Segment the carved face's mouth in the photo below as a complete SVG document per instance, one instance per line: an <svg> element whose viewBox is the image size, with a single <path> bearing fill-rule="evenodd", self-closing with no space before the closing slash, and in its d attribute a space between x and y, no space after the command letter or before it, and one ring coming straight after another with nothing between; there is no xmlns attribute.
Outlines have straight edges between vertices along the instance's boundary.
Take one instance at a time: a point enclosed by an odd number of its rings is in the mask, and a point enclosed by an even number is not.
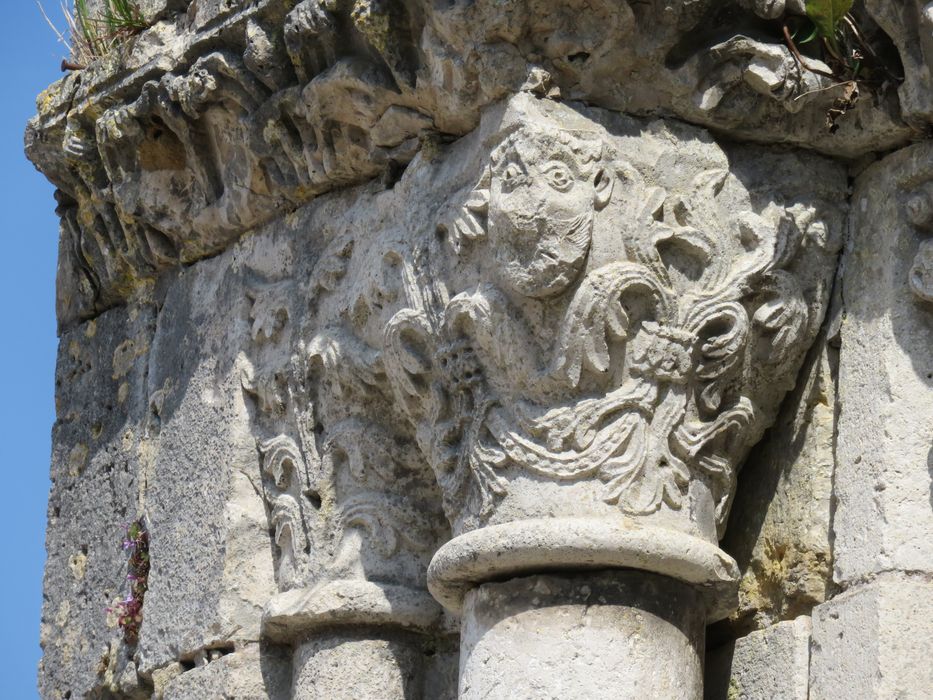
<svg viewBox="0 0 933 700"><path fill-rule="evenodd" d="M514 240L500 251L500 255L509 257L506 263L506 276L516 290L527 296L535 298L546 297L562 292L578 277L588 253L592 234L593 216L587 213L568 220L561 220L537 218L535 222L538 236L533 248L529 246L524 250L514 244Z"/></svg>

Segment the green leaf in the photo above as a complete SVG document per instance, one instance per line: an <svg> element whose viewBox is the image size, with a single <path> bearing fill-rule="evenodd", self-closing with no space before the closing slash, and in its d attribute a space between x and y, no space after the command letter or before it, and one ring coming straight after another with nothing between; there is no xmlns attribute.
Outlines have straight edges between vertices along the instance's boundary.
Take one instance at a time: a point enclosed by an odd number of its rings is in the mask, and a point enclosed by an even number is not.
<svg viewBox="0 0 933 700"><path fill-rule="evenodd" d="M819 29L814 25L810 33L804 38L797 41L798 44L805 44L810 42L814 40L818 35Z"/></svg>
<svg viewBox="0 0 933 700"><path fill-rule="evenodd" d="M806 14L813 22L822 37L834 42L836 29L843 16L851 9L854 0L806 0Z"/></svg>

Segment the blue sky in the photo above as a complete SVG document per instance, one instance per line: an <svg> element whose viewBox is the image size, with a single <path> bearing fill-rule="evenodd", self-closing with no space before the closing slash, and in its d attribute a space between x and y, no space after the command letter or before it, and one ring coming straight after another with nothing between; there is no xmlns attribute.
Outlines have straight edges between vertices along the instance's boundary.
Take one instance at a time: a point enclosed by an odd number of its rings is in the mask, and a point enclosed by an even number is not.
<svg viewBox="0 0 933 700"><path fill-rule="evenodd" d="M23 156L23 134L26 121L34 112L37 92L60 77L59 66L65 52L31 0L3 0L6 32L0 47L0 64L3 68L0 120L0 179L0 210L4 269L0 277L0 302L3 310L0 337L0 366L3 372L4 397L0 404L0 461L3 477L3 505L0 509L0 596L5 614L0 632L0 697L14 700L37 697L36 667L41 653L38 645L46 511L49 483L50 432L54 418L54 373L56 346L54 307L54 286L58 228L52 187ZM46 7L57 9L59 0L47 0Z"/></svg>

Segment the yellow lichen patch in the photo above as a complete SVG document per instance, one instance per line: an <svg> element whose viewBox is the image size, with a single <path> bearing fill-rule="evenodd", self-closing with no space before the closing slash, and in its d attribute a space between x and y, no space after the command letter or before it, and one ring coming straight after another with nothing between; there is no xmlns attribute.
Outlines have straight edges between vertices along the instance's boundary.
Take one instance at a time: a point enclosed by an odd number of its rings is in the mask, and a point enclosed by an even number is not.
<svg viewBox="0 0 933 700"><path fill-rule="evenodd" d="M51 85L40 93L36 100L37 111L41 114L49 112L54 108L56 99L62 90L66 80L59 80Z"/></svg>
<svg viewBox="0 0 933 700"><path fill-rule="evenodd" d="M762 549L740 581L738 618L751 614L759 621L755 624L763 626L805 614L824 599L826 583L830 576L830 564L824 553L796 547L788 543L764 537Z"/></svg>
<svg viewBox="0 0 933 700"><path fill-rule="evenodd" d="M68 352L71 357L73 361L79 361L81 357L82 353L82 349L79 343L75 340L71 340L68 346Z"/></svg>
<svg viewBox="0 0 933 700"><path fill-rule="evenodd" d="M96 335L97 325L96 320L92 319L86 323L84 334L86 338L92 338Z"/></svg>
<svg viewBox="0 0 933 700"><path fill-rule="evenodd" d="M356 26L360 31L380 54L384 54L389 46L390 23L388 15L375 11L372 3L367 0L357 0L354 4L351 16Z"/></svg>
<svg viewBox="0 0 933 700"><path fill-rule="evenodd" d="M129 391L129 384L126 382L122 382L118 388L117 397L119 403L124 403L128 395Z"/></svg>
<svg viewBox="0 0 933 700"><path fill-rule="evenodd" d="M130 370L136 359L146 353L148 349L148 345L133 339L128 339L121 343L114 351L112 364L113 368L113 372L112 379L118 380L125 376Z"/></svg>
<svg viewBox="0 0 933 700"><path fill-rule="evenodd" d="M149 138L143 141L137 148L138 165L143 171L184 170L187 166L186 156L184 146L179 139L170 132L160 128L154 128L149 131Z"/></svg>
<svg viewBox="0 0 933 700"><path fill-rule="evenodd" d="M67 467L69 476L76 477L82 473L87 461L89 453L88 447L82 443L77 443L70 451L67 460Z"/></svg>
<svg viewBox="0 0 933 700"><path fill-rule="evenodd" d="M119 623L119 605L123 600L122 596L118 595L111 602L106 611L106 618L105 622L107 627L113 629L117 628Z"/></svg>
<svg viewBox="0 0 933 700"><path fill-rule="evenodd" d="M83 552L79 552L69 557L69 567L76 582L80 582L84 578L86 571L87 557Z"/></svg>
<svg viewBox="0 0 933 700"><path fill-rule="evenodd" d="M153 670L152 675L153 691L153 697L162 697L164 693L165 689L172 680L182 674L185 670L181 663L177 662L171 662L165 666Z"/></svg>
<svg viewBox="0 0 933 700"><path fill-rule="evenodd" d="M70 602L68 599L64 599L59 605L54 617L54 622L57 627L65 627L68 623L70 615Z"/></svg>

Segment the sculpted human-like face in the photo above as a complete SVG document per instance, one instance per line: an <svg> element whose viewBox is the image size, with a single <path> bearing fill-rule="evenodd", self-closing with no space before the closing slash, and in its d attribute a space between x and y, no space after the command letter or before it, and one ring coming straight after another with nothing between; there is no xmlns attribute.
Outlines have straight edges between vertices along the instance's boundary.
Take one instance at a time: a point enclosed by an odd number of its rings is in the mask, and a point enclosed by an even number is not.
<svg viewBox="0 0 933 700"><path fill-rule="evenodd" d="M488 239L497 261L503 283L525 296L542 299L563 292L576 280L584 266L592 238L595 212L607 202L612 187L610 179L599 164L599 144L581 142L574 137L537 135L535 139L514 139L504 145L493 159L489 196L488 221Z"/></svg>

